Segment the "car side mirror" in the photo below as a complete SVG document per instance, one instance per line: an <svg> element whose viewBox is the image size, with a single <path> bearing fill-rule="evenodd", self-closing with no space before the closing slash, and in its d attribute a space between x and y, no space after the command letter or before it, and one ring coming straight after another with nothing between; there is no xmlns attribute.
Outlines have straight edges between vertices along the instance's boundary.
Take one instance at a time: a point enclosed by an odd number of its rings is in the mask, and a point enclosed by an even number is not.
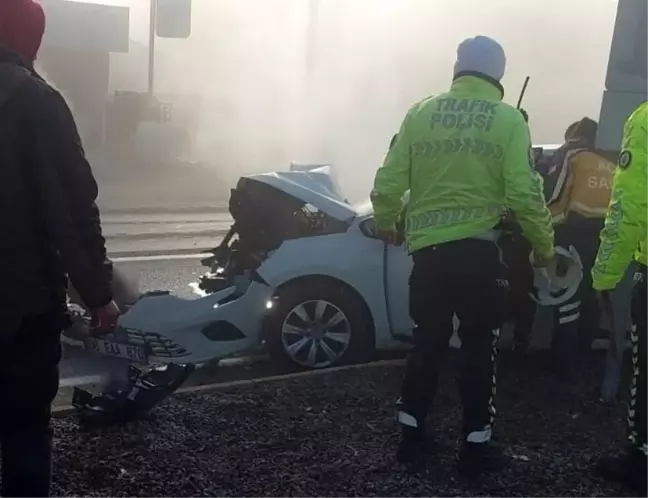
<svg viewBox="0 0 648 498"><path fill-rule="evenodd" d="M359 228L362 234L369 238L377 238L375 227L374 218L369 218L363 221L362 221Z"/></svg>

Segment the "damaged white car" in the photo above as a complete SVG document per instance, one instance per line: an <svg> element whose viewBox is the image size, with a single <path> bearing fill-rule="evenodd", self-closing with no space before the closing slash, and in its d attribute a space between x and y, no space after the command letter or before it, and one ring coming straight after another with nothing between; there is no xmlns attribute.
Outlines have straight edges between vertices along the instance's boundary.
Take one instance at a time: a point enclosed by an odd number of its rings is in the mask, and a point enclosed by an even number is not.
<svg viewBox="0 0 648 498"><path fill-rule="evenodd" d="M263 343L273 359L312 369L368 359L374 350L401 347L410 335L412 326L407 310L407 281L411 262L404 246L387 246L374 236L372 215L369 206L354 207L342 197L328 166L309 169L253 175L242 178L231 192L230 210L234 223L221 243L203 263L211 269L194 287L199 299L185 299L169 294L144 295L121 317L118 328L113 336L92 340L93 347L103 354L116 356L143 363L188 363L201 364L258 348Z"/></svg>
<svg viewBox="0 0 648 498"><path fill-rule="evenodd" d="M138 363L185 363L201 364L250 351L264 345L273 360L310 369L361 361L369 358L376 349L395 349L407 347L413 328L408 309L408 279L412 263L405 246L386 245L374 235L371 205L353 206L345 200L331 174L329 166L292 167L291 171L259 174L242 177L231 193L229 209L234 222L219 246L202 262L211 269L194 287L200 298L185 299L166 293L145 294L121 318L116 332L109 337L85 341L103 355L117 356Z"/></svg>

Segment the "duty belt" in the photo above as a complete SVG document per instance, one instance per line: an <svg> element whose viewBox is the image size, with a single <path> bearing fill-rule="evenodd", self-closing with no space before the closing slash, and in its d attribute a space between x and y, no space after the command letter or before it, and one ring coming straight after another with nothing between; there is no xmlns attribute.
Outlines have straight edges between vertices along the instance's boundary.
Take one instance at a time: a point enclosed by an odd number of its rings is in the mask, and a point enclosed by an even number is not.
<svg viewBox="0 0 648 498"><path fill-rule="evenodd" d="M500 263L504 264L504 255L502 249L498 244L499 239L502 234L502 230L496 229L491 229L479 234L475 235L467 238L469 239L478 240L482 240L486 241L491 242L497 247L499 258Z"/></svg>

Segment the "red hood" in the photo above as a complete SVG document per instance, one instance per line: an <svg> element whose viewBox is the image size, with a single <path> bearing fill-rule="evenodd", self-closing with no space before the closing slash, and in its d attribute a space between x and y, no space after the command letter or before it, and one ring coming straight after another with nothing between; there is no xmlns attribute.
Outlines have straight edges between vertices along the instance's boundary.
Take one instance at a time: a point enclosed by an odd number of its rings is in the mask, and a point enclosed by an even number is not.
<svg viewBox="0 0 648 498"><path fill-rule="evenodd" d="M0 0L0 44L5 45L7 49L17 53L28 61L34 61L36 57L41 44L45 29L45 15L41 5L35 0Z"/></svg>

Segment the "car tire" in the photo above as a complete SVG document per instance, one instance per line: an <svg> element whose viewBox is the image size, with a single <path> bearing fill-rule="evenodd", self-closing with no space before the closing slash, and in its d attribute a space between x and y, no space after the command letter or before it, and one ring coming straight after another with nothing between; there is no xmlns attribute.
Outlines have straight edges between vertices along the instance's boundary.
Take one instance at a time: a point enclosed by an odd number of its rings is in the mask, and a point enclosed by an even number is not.
<svg viewBox="0 0 648 498"><path fill-rule="evenodd" d="M374 340L373 327L366 305L353 291L340 284L330 281L308 280L294 283L279 289L274 301L275 305L266 319L264 335L268 352L272 361L283 366L288 366L301 370L311 370L362 362L369 359L374 349Z"/></svg>

